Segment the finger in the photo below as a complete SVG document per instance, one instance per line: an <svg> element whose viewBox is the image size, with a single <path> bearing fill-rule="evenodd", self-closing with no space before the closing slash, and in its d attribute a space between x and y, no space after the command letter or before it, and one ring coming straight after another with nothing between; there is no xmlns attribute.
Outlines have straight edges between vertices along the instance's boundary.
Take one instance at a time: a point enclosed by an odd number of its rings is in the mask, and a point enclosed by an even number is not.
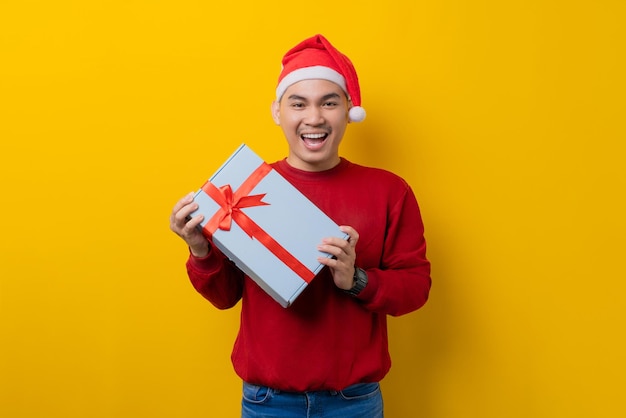
<svg viewBox="0 0 626 418"><path fill-rule="evenodd" d="M174 206L170 215L170 225L171 229L182 228L186 218L192 210L187 213L183 212L184 208L188 207L193 201L194 193L192 192L180 199Z"/></svg>
<svg viewBox="0 0 626 418"><path fill-rule="evenodd" d="M341 248L345 250L349 249L351 247L351 243L348 240L336 237L329 237L322 239L322 244L327 245L335 246Z"/></svg>
<svg viewBox="0 0 626 418"><path fill-rule="evenodd" d="M352 247L347 246L347 249L335 246L321 244L318 248L319 251L329 254L332 258L328 259L333 261L324 262L323 264L328 265L335 268L351 268L354 266L356 255ZM348 244L344 242L344 246Z"/></svg>
<svg viewBox="0 0 626 418"><path fill-rule="evenodd" d="M204 219L204 215L200 214L198 215L193 217L188 220L184 226L184 229L188 231L194 231L201 224Z"/></svg>
<svg viewBox="0 0 626 418"><path fill-rule="evenodd" d="M317 260L320 264L327 266L334 269L335 268L337 267L338 263L336 259L327 257L318 257Z"/></svg>
<svg viewBox="0 0 626 418"><path fill-rule="evenodd" d="M341 248L335 245L325 244L321 244L316 248L320 251L329 254L335 258L337 258L341 257L345 254L346 254L344 250Z"/></svg>
<svg viewBox="0 0 626 418"><path fill-rule="evenodd" d="M357 231L353 228L349 226L343 225L339 227L340 230L348 235L348 241L352 247L355 247L357 242L359 238L359 235Z"/></svg>
<svg viewBox="0 0 626 418"><path fill-rule="evenodd" d="M174 215L174 223L182 228L188 221L191 214L198 209L199 205L195 202L191 201L177 211Z"/></svg>
<svg viewBox="0 0 626 418"><path fill-rule="evenodd" d="M182 208L173 218L170 223L170 229L177 234L185 238L188 238L198 233L199 233L198 224L199 226L204 219L204 216L200 214L193 217L188 216L184 215L188 212L186 208Z"/></svg>
<svg viewBox="0 0 626 418"><path fill-rule="evenodd" d="M195 195L195 192L191 192L185 196L178 201L175 205L172 210L172 215L173 215L178 212L182 208L192 202Z"/></svg>

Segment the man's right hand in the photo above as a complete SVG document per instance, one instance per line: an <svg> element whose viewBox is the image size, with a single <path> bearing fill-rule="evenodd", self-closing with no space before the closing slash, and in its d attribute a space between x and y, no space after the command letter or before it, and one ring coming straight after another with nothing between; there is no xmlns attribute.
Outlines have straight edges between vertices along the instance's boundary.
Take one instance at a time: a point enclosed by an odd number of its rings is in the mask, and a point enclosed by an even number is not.
<svg viewBox="0 0 626 418"><path fill-rule="evenodd" d="M192 254L197 257L204 257L208 255L210 246L209 242L204 236L198 226L204 219L203 215L197 215L189 219L191 213L198 209L198 204L193 201L194 193L191 192L176 203L172 211L170 218L170 229L184 240L189 247Z"/></svg>

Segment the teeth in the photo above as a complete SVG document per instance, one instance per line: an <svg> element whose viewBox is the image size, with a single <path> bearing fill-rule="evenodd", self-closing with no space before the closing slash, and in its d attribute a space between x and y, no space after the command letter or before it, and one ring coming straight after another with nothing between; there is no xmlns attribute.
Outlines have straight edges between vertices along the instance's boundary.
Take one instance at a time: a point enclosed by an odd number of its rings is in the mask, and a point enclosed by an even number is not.
<svg viewBox="0 0 626 418"><path fill-rule="evenodd" d="M326 136L326 134L322 133L318 133L320 134L303 134L302 136L303 138L314 139L318 139L322 138Z"/></svg>

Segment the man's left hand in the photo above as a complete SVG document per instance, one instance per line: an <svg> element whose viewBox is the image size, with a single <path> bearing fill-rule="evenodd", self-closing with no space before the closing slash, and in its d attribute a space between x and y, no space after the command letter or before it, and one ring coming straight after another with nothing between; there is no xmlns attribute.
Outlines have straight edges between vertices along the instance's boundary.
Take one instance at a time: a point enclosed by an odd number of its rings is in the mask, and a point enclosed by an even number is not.
<svg viewBox="0 0 626 418"><path fill-rule="evenodd" d="M332 255L334 258L322 257L317 257L320 263L329 267L335 284L339 289L348 290L352 288L354 284L355 263L356 255L355 249L359 236L356 230L349 226L340 226L340 230L350 236L347 240L337 237L325 238L317 248L318 250Z"/></svg>

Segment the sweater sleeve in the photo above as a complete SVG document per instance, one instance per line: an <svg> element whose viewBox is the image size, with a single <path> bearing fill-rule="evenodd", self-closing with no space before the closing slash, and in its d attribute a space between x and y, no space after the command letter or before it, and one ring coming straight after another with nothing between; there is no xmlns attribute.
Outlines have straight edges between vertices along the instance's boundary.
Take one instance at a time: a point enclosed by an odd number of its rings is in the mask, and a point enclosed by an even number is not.
<svg viewBox="0 0 626 418"><path fill-rule="evenodd" d="M426 257L426 242L424 236L424 227L417 201L410 187L405 184L405 189L402 197L391 208L388 214L382 256L378 266L371 266L365 269L368 275L368 284L358 297L367 309L395 316L403 315L418 309L424 305L428 298L431 285L430 268L430 263Z"/></svg>
<svg viewBox="0 0 626 418"><path fill-rule="evenodd" d="M186 264L188 275L192 284L197 291L219 309L227 309L233 307L242 297L244 282L244 273L240 270L226 257L216 247L211 247L208 255L202 258L196 257L190 253L189 257Z"/></svg>

